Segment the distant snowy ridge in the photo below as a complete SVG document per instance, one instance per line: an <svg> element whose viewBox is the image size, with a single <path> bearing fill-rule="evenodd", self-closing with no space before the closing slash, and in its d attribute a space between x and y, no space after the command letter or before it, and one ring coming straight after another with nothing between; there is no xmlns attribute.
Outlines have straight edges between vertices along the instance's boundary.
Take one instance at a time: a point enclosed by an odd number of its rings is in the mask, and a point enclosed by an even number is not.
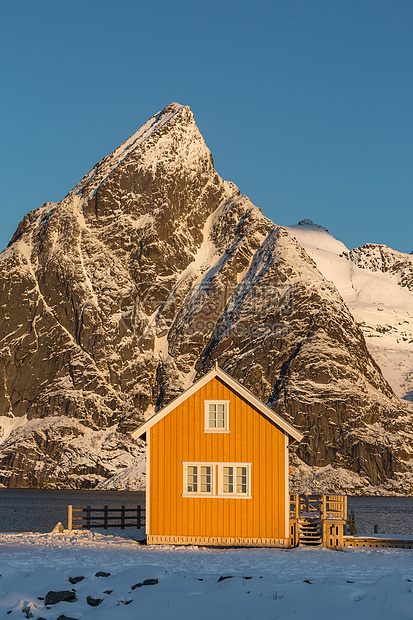
<svg viewBox="0 0 413 620"><path fill-rule="evenodd" d="M326 229L314 224L311 220L303 220L298 225L285 227L300 243L326 278L334 283L357 321L363 330L369 351L382 369L384 375L400 398L406 401L413 401L413 256L392 250L385 245L368 244L350 251L343 243L335 239Z"/></svg>

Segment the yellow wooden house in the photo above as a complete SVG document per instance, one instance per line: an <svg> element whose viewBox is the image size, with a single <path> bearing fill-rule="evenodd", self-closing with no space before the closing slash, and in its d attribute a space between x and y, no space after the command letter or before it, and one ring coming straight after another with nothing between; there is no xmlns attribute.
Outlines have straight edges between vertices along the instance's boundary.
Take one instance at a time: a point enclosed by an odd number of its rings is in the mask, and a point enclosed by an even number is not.
<svg viewBox="0 0 413 620"><path fill-rule="evenodd" d="M217 366L209 372L134 432L132 437L145 439L147 448L146 471L146 531L148 544L187 544L225 546L259 546L288 547L291 543L289 525L290 512L288 447L291 443L302 439L302 434L281 417L261 402L248 390Z"/></svg>

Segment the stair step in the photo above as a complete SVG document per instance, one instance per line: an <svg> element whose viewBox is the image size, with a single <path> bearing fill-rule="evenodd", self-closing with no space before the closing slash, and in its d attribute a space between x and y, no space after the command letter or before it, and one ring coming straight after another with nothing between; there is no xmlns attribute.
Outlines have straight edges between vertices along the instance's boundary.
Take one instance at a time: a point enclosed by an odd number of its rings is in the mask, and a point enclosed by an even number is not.
<svg viewBox="0 0 413 620"><path fill-rule="evenodd" d="M299 530L302 531L316 531L320 529L322 529L316 526L299 526Z"/></svg>
<svg viewBox="0 0 413 620"><path fill-rule="evenodd" d="M298 536L300 544L306 546L322 546L322 528L321 524L320 519L316 517L312 518L310 517L299 520L298 525Z"/></svg>

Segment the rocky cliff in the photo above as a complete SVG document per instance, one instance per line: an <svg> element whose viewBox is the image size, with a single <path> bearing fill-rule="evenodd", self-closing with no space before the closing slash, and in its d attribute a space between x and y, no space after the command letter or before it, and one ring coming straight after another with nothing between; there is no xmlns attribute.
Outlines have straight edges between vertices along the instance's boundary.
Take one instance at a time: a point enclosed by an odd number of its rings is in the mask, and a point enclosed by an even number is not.
<svg viewBox="0 0 413 620"><path fill-rule="evenodd" d="M49 204L28 214L20 224L8 248L0 255L0 421L4 433L0 449L0 482L8 486L42 486L93 487L137 463L144 449L129 438L129 432L210 368L214 361L304 432L305 438L296 451L296 464L307 463L313 474L330 469L329 488L368 488L380 484L404 493L411 489L412 420L367 349L364 336L334 284L326 280L307 253L290 232L273 224L231 183L222 180L213 168L213 160L188 107L172 104L150 119L141 129L95 167L59 204Z"/></svg>

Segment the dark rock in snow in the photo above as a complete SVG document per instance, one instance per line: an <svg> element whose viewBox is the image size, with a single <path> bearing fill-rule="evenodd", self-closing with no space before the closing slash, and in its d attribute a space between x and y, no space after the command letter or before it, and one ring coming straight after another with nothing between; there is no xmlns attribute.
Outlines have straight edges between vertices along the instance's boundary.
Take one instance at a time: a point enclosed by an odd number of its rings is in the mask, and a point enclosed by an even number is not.
<svg viewBox="0 0 413 620"><path fill-rule="evenodd" d="M29 619L34 617L33 613L30 610L30 605L28 605L22 609L22 613L26 615L24 616Z"/></svg>
<svg viewBox="0 0 413 620"><path fill-rule="evenodd" d="M142 585L144 586L155 585L159 583L158 579L147 579L143 581Z"/></svg>
<svg viewBox="0 0 413 620"><path fill-rule="evenodd" d="M75 592L71 591L50 591L46 594L45 601L45 606L54 605L62 601L71 603L76 601L77 599Z"/></svg>
<svg viewBox="0 0 413 620"><path fill-rule="evenodd" d="M95 575L97 577L108 577L112 574L109 572L98 571Z"/></svg>
<svg viewBox="0 0 413 620"><path fill-rule="evenodd" d="M84 576L79 576L75 577L69 577L69 579L68 579L71 584L75 584L80 582L80 581L84 580Z"/></svg>
<svg viewBox="0 0 413 620"><path fill-rule="evenodd" d="M138 583L132 586L131 589L132 590L134 590L138 588L142 587L143 584L140 582L138 582Z"/></svg>
<svg viewBox="0 0 413 620"><path fill-rule="evenodd" d="M99 605L100 605L103 600L104 599L94 598L90 596L87 596L87 602L90 606L95 607Z"/></svg>

